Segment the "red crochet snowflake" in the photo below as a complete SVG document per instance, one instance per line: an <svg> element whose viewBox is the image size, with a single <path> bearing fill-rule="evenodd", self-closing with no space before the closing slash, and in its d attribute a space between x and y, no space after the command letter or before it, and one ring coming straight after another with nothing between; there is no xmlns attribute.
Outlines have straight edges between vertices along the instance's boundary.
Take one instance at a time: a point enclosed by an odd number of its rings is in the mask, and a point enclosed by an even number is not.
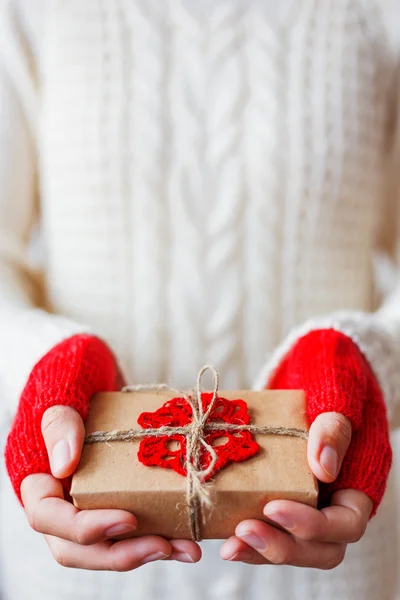
<svg viewBox="0 0 400 600"><path fill-rule="evenodd" d="M186 439L183 434L166 436L143 438L140 443L138 457L143 464L149 466L158 466L175 470L179 474L186 476L187 472L185 467L186 447ZM235 432L220 430L221 431L206 432L204 438L207 443L213 447L217 455L217 459L214 469L205 479L210 479L214 473L221 469L231 461L240 462L255 455L259 450L259 445L254 441L249 431L241 431ZM188 425L192 420L192 409L190 405L184 398L177 397L168 401L161 407L154 412L143 412L138 419L138 424L143 428L158 428L162 426L180 427ZM208 422L222 422L239 425L249 424L250 420L246 402L240 399L231 401L218 397L208 419ZM200 452L200 469L206 469L210 463L211 457L202 445ZM202 393L202 404L205 413L213 397L213 393ZM218 437L222 443L217 444Z"/></svg>

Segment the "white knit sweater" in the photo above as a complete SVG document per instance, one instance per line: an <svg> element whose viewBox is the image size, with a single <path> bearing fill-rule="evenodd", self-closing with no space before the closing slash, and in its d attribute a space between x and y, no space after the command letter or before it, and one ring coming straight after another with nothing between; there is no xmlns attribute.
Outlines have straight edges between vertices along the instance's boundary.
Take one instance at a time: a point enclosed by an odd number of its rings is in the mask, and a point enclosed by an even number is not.
<svg viewBox="0 0 400 600"><path fill-rule="evenodd" d="M381 273L395 273L383 252L394 258L400 227L396 177L388 178L388 166L397 146L394 119L400 50L400 10L395 0L96 0L1 0L0 25L0 354L1 408L4 438L22 388L34 364L52 345L75 332L90 330L104 337L117 353L130 382L165 380L177 386L191 386L200 365L210 361L220 370L223 387L237 388L264 384L282 354L304 330L331 325L352 336L369 358L385 394L394 430L400 406L400 287L394 277L381 277L389 299L377 311L378 287L374 279L373 258L380 255ZM396 576L400 539L396 531L400 508L395 468L383 506L361 542L351 547L344 563L333 572L226 564L217 558L219 543L204 544L204 560L197 566L161 563L126 574L95 573L62 569L52 560L43 539L29 529L3 472L0 500L0 597L5 600L213 599L248 600L393 600L400 597ZM26 247L41 216L44 264L32 264Z"/></svg>

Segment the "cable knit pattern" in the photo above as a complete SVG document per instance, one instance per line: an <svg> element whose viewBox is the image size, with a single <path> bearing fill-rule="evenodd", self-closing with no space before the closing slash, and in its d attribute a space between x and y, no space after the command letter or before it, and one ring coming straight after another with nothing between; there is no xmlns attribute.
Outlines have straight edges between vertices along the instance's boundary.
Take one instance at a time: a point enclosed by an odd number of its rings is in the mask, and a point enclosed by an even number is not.
<svg viewBox="0 0 400 600"><path fill-rule="evenodd" d="M127 33L129 70L127 74L131 108L127 121L129 138L130 192L136 200L132 207L131 215L133 227L132 236L133 286L135 301L131 308L133 318L132 341L132 352L135 357L135 371L147 380L152 376L164 381L166 374L166 355L165 346L167 342L164 317L167 299L165 274L169 266L167 248L169 236L166 176L168 172L167 141L169 122L165 119L166 85L168 74L168 54L165 50L170 35L157 0L143 0L133 3L128 0L122 4L129 31ZM147 354L140 351L145 345L149 348Z"/></svg>
<svg viewBox="0 0 400 600"><path fill-rule="evenodd" d="M243 363L242 328L244 290L239 276L243 265L236 259L244 244L243 229L245 197L244 193L242 144L243 128L243 112L248 96L248 89L244 74L244 12L243 3L235 1L230 3L213 4L209 14L209 37L210 79L207 84L208 96L206 129L207 133L206 164L207 170L205 196L214 198L215 202L205 215L206 260L205 265L208 290L204 325L206 347L205 358L208 363L220 365L232 382L233 387L238 387L241 373L235 365ZM223 279L225 285L221 288L218 283Z"/></svg>
<svg viewBox="0 0 400 600"><path fill-rule="evenodd" d="M202 0L67 0L0 0L0 349L1 421L8 425L31 370L57 342L81 332L93 332L109 343L131 383L163 380L182 388L190 387L199 368L208 357L220 371L222 388L247 388L255 383L263 387L297 339L313 329L335 329L354 340L370 363L383 392L393 428L399 415L400 290L394 281L390 298L378 310L372 264L376 250L394 250L400 231L395 215L399 196L386 199L382 184L386 174L385 156L395 135L391 110L398 103L399 15L398 0ZM33 600L105 600L128 597L161 598L169 597L262 599L267 588L270 599L395 600L397 498L391 481L383 503L361 543L349 548L346 563L330 574L306 570L252 569L244 565L220 565L214 546L206 546L204 562L189 569L168 563L152 565L133 574L66 572L51 562L39 538L27 530L5 479L0 497L1 567L0 594L13 600L26 600L26 588ZM39 213L47 252L41 273L32 265L26 247ZM24 578L16 566L24 562Z"/></svg>
<svg viewBox="0 0 400 600"><path fill-rule="evenodd" d="M206 230L208 206L204 201L207 166L205 160L206 135L205 124L205 113L207 89L207 25L206 10L211 4L201 3L173 2L168 3L172 28L170 84L168 98L173 126L171 133L171 166L169 182L169 201L171 229L171 281L169 287L169 303L171 320L170 345L171 354L170 373L171 380L178 380L181 368L185 371L196 369L205 351L205 333L206 313L202 292L205 281L203 258L206 252ZM172 358L184 346L192 349L183 356L180 366Z"/></svg>
<svg viewBox="0 0 400 600"><path fill-rule="evenodd" d="M287 138L284 120L277 119L282 104L285 100L285 75L286 57L278 37L271 31L268 13L249 11L246 15L246 58L248 83L250 92L245 109L244 142L245 195L247 199L244 218L246 240L251 236L252 244L245 244L244 271L247 292L245 308L244 331L246 374L249 379L254 375L253 353L265 353L265 329L269 336L279 338L281 331L280 319L269 302L264 299L280 296L282 272L282 233L284 213L283 172L285 145L282 141ZM271 121L276 122L277 127L271 127ZM260 319L253 319L254 314L258 314ZM265 323L264 327L259 327L260 321Z"/></svg>

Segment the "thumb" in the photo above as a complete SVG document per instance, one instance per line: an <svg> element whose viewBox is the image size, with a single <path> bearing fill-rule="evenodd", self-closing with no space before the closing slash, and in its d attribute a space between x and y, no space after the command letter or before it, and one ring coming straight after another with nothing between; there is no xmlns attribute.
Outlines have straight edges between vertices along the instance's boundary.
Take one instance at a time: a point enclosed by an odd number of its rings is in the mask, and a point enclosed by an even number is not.
<svg viewBox="0 0 400 600"><path fill-rule="evenodd" d="M336 479L340 470L342 463L351 441L352 429L349 419L340 413L332 412L323 413L316 417L310 428L307 453L310 467L317 479L325 483L330 483Z"/></svg>
<svg viewBox="0 0 400 600"><path fill-rule="evenodd" d="M79 462L84 440L85 430L83 422L80 416L76 410L68 406L57 405L47 409L42 418L41 429L48 454L50 462L51 471L54 477L61 479L67 477L73 473Z"/></svg>

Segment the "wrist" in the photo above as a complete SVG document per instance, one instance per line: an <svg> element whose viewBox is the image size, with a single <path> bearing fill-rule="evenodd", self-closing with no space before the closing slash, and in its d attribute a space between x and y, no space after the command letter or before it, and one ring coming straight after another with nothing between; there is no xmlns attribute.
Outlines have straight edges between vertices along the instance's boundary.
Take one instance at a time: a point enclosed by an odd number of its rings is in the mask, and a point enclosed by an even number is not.
<svg viewBox="0 0 400 600"><path fill-rule="evenodd" d="M311 424L318 415L324 412L336 412L348 417L354 431L362 424L365 399L370 379L374 377L365 358L351 339L345 335L333 329L313 331L300 338L283 359L270 382L271 389L304 389L307 396L307 410Z"/></svg>
<svg viewBox="0 0 400 600"><path fill-rule="evenodd" d="M20 499L20 486L23 479L32 473L50 473L50 465L41 430L42 417L46 410L56 405L67 406L75 409L84 421L87 416L92 396L99 391L110 391L118 389L120 374L115 358L105 343L97 337L86 334L79 334L65 340L57 345L40 360L33 369L21 396L16 416L6 443L5 456L7 469L16 493Z"/></svg>
<svg viewBox="0 0 400 600"><path fill-rule="evenodd" d="M382 392L369 364L355 343L347 336L335 330L314 330L298 340L277 368L269 386L273 389L304 389L307 399L307 409L311 424L322 413L339 413L349 419L352 427L351 442L343 461L339 475L333 483L321 487L321 496L329 495L338 490L352 488L366 493L372 500L374 507L371 517L375 514L384 493L392 459L386 410Z"/></svg>

